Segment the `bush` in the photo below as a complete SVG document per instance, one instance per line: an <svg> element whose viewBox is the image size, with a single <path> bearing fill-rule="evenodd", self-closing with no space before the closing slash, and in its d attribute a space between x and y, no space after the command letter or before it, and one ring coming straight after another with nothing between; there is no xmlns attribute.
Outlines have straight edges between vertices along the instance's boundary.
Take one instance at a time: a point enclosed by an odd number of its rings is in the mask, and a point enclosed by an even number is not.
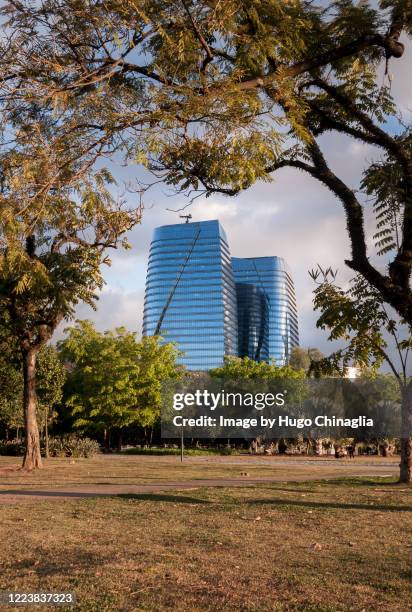
<svg viewBox="0 0 412 612"><path fill-rule="evenodd" d="M0 443L0 455L15 456L22 456L24 453L24 443L20 441L16 440L2 440Z"/></svg>
<svg viewBox="0 0 412 612"><path fill-rule="evenodd" d="M133 455L140 455L179 456L181 452L180 448L143 448L133 447L122 450L122 454ZM233 455L240 453L234 449L225 447L220 449L216 448L200 449L202 448L188 448L184 447L184 456L198 456L221 455Z"/></svg>
<svg viewBox="0 0 412 612"><path fill-rule="evenodd" d="M49 453L51 457L63 457L86 458L91 457L99 453L100 453L100 447L97 441L86 437L82 437L71 434L70 434L59 437L52 437L49 441Z"/></svg>
<svg viewBox="0 0 412 612"><path fill-rule="evenodd" d="M220 449L219 449L218 453L220 454L218 455L229 456L237 453L235 451L233 448L229 447L225 447Z"/></svg>

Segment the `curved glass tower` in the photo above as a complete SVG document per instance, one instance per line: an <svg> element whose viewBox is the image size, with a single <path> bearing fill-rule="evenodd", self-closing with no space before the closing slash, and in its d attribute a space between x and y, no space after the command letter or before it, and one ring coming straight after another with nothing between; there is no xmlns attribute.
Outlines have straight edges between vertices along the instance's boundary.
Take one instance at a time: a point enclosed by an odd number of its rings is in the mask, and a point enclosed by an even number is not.
<svg viewBox="0 0 412 612"><path fill-rule="evenodd" d="M146 284L143 326L143 336L161 334L167 342L176 342L179 349L184 353L180 360L189 370L205 370L222 365L224 355L238 355L237 307L235 286L227 238L224 230L217 220L164 226L156 229L151 243Z"/></svg>
<svg viewBox="0 0 412 612"><path fill-rule="evenodd" d="M299 344L297 308L294 287L290 272L284 259L277 257L231 258L225 231L217 220L158 227L155 231L150 250L146 286L143 326L143 336L159 334L168 342L175 342L183 354L179 361L191 370L207 370L222 365L224 355L246 356L257 361L267 361L274 359L278 365L285 364L293 347Z"/></svg>
<svg viewBox="0 0 412 612"><path fill-rule="evenodd" d="M288 266L282 258L276 257L256 257L254 258L232 258L232 264L237 292L239 324L239 340L240 356L246 356L256 360L263 360L274 359L279 366L285 364L292 348L299 345L298 318L294 286ZM258 291L262 297L259 302Z"/></svg>

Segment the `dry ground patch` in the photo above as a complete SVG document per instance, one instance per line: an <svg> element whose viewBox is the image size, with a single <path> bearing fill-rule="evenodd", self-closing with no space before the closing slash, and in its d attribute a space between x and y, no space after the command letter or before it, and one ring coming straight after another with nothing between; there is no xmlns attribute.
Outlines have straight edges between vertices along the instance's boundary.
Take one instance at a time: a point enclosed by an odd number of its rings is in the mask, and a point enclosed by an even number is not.
<svg viewBox="0 0 412 612"><path fill-rule="evenodd" d="M203 488L187 491L59 501L26 499L24 503L10 503L0 506L1 573L0 589L47 591L75 591L77 598L76 610L231 610L298 610L329 611L368 610L403 611L411 609L412 593L412 488L397 486L389 479L361 479L279 483L242 488Z"/></svg>

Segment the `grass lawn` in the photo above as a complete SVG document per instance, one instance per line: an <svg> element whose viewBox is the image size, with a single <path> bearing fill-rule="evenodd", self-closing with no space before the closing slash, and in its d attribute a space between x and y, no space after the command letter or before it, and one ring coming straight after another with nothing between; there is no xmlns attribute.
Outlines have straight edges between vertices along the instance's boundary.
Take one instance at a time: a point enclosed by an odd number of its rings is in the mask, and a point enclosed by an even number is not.
<svg viewBox="0 0 412 612"><path fill-rule="evenodd" d="M77 598L76 610L310 610L317 611L380 610L391 611L412 609L412 488L394 484L392 478L363 477L309 482L281 482L241 488L207 488L159 493L67 500L23 498L0 504L0 527L1 555L0 590L75 591ZM289 478L293 479L294 472L289 468ZM152 466L151 478L157 472Z"/></svg>
<svg viewBox="0 0 412 612"><path fill-rule="evenodd" d="M13 489L86 485L105 486L135 484L154 484L168 480L179 481L228 478L242 480L246 474L252 478L277 478L283 480L314 478L333 478L339 476L368 475L396 475L398 471L399 458L360 457L355 460L293 456L276 457L218 456L187 457L182 464L179 457L167 456L131 456L123 455L102 455L89 459L53 459L45 460L43 469L28 475L17 470L21 463L21 458L7 457L0 457L0 489Z"/></svg>

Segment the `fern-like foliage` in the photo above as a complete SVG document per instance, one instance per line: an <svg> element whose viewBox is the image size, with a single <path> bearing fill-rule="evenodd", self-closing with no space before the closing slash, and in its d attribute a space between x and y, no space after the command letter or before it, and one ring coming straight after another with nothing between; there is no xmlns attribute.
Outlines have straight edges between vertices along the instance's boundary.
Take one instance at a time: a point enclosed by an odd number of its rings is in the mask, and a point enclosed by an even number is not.
<svg viewBox="0 0 412 612"><path fill-rule="evenodd" d="M400 244L401 227L403 222L405 199L405 192L402 171L397 162L391 156L370 165L365 172L362 181L362 188L372 201L376 222L376 231L373 237L379 255L384 255L399 248ZM412 146L412 134L408 129L400 138L406 144Z"/></svg>

